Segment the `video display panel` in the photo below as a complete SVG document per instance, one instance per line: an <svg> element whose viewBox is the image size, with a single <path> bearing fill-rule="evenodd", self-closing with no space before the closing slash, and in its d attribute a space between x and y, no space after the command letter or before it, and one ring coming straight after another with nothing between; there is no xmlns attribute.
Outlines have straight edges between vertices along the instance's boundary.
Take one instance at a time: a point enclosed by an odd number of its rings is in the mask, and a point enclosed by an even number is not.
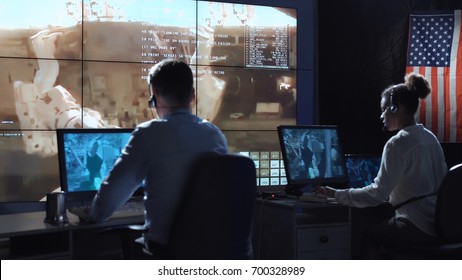
<svg viewBox="0 0 462 280"><path fill-rule="evenodd" d="M301 113L310 121L315 104L298 104L300 93L312 99L314 88L314 1L302 4L292 0L282 3L270 0L256 1L238 1L230 0L223 2L183 0L47 0L39 1L17 0L0 3L0 131L0 143L10 143L0 147L3 158L15 158L20 152L25 156L52 162L57 160L55 130L62 128L131 128L154 117L156 113L148 108L149 95L146 80L149 68L162 59L171 58L182 60L190 65L194 74L197 98L191 109L194 113L215 123L227 134L239 133L257 135L264 135L281 124L295 124ZM56 185L59 175L58 168L50 168L55 172L49 181L38 196L27 195L18 200L36 200ZM0 202L17 200L18 198L2 191ZM0 170L1 178L11 177L5 163ZM299 40L297 33L301 22L305 35ZM3 136L11 132L17 132L23 136L12 138ZM236 152L246 152L252 149L241 144ZM310 18L297 19L298 8ZM298 51L299 42L309 42L301 46L305 51L301 57ZM7 182L2 178L1 190L6 188ZM300 71L304 71L310 76L300 78ZM22 183L17 185L18 193L26 184ZM29 174L25 170L23 176L27 182ZM10 145L16 146L14 152L9 150Z"/></svg>
<svg viewBox="0 0 462 280"><path fill-rule="evenodd" d="M9 202L38 201L44 198L47 192L51 192L59 188L60 184L59 179L59 171L57 150L50 150L50 147L56 147L56 131L26 131L0 130L0 137L0 174L0 202Z"/></svg>
<svg viewBox="0 0 462 280"><path fill-rule="evenodd" d="M380 168L382 156L379 154L346 154L346 165L348 176L348 187L353 188L360 188L369 185L373 183L377 175Z"/></svg>
<svg viewBox="0 0 462 280"><path fill-rule="evenodd" d="M301 125L297 126L278 126L278 133L288 181L290 186L300 188L312 184L335 183L347 182L347 173L345 163L345 156L342 148L337 126L331 125L316 125L306 126Z"/></svg>
<svg viewBox="0 0 462 280"><path fill-rule="evenodd" d="M132 129L62 129L57 131L57 135L60 167L61 188L67 193L96 191L99 190L101 183L111 170L131 136Z"/></svg>

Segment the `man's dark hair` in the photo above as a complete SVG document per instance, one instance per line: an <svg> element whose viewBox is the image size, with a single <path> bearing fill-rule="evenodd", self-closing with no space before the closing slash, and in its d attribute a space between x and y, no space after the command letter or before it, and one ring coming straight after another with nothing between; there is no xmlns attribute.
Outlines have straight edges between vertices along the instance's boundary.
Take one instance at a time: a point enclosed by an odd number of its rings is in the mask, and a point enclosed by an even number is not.
<svg viewBox="0 0 462 280"><path fill-rule="evenodd" d="M180 61L167 59L169 60L164 60L158 63L150 69L148 81L150 87L157 90L158 94L165 98L172 105L180 106L185 105L189 105L190 96L193 86L193 75L190 67L185 63Z"/></svg>

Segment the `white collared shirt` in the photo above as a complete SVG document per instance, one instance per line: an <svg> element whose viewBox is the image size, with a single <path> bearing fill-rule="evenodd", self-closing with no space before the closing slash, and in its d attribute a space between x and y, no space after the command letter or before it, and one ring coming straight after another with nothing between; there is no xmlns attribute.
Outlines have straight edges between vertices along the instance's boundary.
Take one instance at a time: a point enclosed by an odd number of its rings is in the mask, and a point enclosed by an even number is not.
<svg viewBox="0 0 462 280"><path fill-rule="evenodd" d="M373 183L362 188L341 190L336 191L335 198L340 204L356 207L366 207L375 206L387 200L394 206L413 198L430 194L437 191L442 180L447 171L447 167L441 145L433 133L420 124L416 124L402 129L394 136L388 140L383 149L382 162L378 174ZM436 195L411 202L398 209L395 214L398 217L405 217L423 231L431 235L436 235L434 219L436 200Z"/></svg>

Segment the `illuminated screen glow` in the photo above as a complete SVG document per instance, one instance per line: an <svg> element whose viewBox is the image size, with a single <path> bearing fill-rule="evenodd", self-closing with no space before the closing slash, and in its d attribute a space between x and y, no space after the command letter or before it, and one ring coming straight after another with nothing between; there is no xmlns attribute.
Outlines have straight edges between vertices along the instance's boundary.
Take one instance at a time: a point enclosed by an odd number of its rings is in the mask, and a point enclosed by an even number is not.
<svg viewBox="0 0 462 280"><path fill-rule="evenodd" d="M289 125L313 121L315 78L314 54L315 38L315 0L301 2L293 0L284 1L281 8L279 1L264 0L255 5L248 0L219 2L183 0L46 0L40 1L18 0L0 2L0 157L4 159L0 165L0 202L25 201L37 201L60 186L57 150L56 130L64 128L131 128L154 117L148 106L149 95L146 79L149 68L166 57L181 60L190 65L195 77L196 100L192 106L192 112L211 121L223 130L229 140L231 152L247 154L266 163L267 152L274 156L280 151L276 129L277 125ZM272 169L263 168L263 185L285 184L285 175L274 162ZM303 19L296 17L300 8L304 13ZM299 38L297 29L304 29L303 38ZM251 138L242 142L242 136ZM300 45L304 51L300 55Z"/></svg>
<svg viewBox="0 0 462 280"><path fill-rule="evenodd" d="M289 185L302 187L305 185L316 183L339 183L347 181L347 172L345 166L345 158L336 126L318 126L279 126L278 131L282 153L284 161L287 178Z"/></svg>

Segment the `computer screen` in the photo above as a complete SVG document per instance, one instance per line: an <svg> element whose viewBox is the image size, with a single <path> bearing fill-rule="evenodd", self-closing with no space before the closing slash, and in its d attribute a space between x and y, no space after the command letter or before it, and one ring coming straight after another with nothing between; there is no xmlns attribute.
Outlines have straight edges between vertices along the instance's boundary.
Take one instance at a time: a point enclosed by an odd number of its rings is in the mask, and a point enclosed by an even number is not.
<svg viewBox="0 0 462 280"><path fill-rule="evenodd" d="M369 154L347 154L345 157L346 161L346 165L348 176L348 187L353 188L358 188L366 186L372 183L376 177L380 168L381 162L381 155Z"/></svg>
<svg viewBox="0 0 462 280"><path fill-rule="evenodd" d="M347 173L345 167L345 158L342 149L337 127L332 125L313 125L309 126L278 126L278 133L289 187L303 187L307 185L330 183L339 183L347 181Z"/></svg>
<svg viewBox="0 0 462 280"><path fill-rule="evenodd" d="M120 155L123 149L128 142L131 136L132 129L59 129L57 131L59 164L60 172L61 189L68 194L79 192L87 192L94 193L98 190L103 179L108 175L116 160Z"/></svg>

